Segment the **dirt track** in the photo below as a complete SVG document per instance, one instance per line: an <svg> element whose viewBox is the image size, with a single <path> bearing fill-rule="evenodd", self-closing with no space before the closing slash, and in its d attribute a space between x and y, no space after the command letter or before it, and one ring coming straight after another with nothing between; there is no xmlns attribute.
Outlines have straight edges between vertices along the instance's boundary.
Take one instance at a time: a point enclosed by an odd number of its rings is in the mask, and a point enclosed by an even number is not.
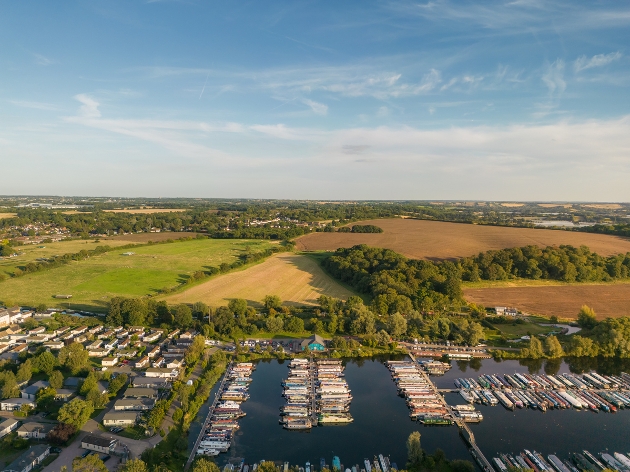
<svg viewBox="0 0 630 472"><path fill-rule="evenodd" d="M372 224L383 228L384 233L368 234L338 233L314 233L297 238L297 249L306 251L319 250L333 251L340 247L349 247L359 244L388 248L412 258L425 259L451 259L474 255L484 251L530 245L547 246L560 245L587 246L593 251L603 256L614 254L630 252L630 239L613 236L557 230L501 227L407 219L380 219L358 222L352 224Z"/></svg>
<svg viewBox="0 0 630 472"><path fill-rule="evenodd" d="M582 305L588 305L594 309L599 318L611 317L630 316L630 284L595 284L591 285L575 284L576 285L555 286L464 289L464 294L467 301L481 304L487 307L502 306L516 307L523 311L535 314L554 315L564 318L576 318Z"/></svg>
<svg viewBox="0 0 630 472"><path fill-rule="evenodd" d="M346 299L353 294L324 273L315 260L305 256L286 253L274 256L259 264L242 271L235 272L214 278L202 284L166 298L169 303L192 303L201 301L211 306L226 305L231 298L245 298L251 306L261 306L261 302L266 295L278 295L281 299L289 304L316 304L317 298L322 294L337 298Z"/></svg>

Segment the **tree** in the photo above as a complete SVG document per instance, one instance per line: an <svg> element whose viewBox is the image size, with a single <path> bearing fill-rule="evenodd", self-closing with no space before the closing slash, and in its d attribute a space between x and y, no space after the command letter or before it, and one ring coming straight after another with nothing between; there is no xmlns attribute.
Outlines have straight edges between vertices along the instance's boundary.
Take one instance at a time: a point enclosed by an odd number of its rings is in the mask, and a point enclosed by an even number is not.
<svg viewBox="0 0 630 472"><path fill-rule="evenodd" d="M530 337L529 346L521 349L521 353L522 357L534 359L538 359L544 357L544 353L542 344L540 340L535 336L531 335Z"/></svg>
<svg viewBox="0 0 630 472"><path fill-rule="evenodd" d="M107 468L103 462L97 454L91 454L83 458L79 457L75 458L72 463L72 472L108 472Z"/></svg>
<svg viewBox="0 0 630 472"><path fill-rule="evenodd" d="M46 304L38 304L36 308L36 312L38 313L42 313L46 312L47 308L48 308Z"/></svg>
<svg viewBox="0 0 630 472"><path fill-rule="evenodd" d="M52 387L48 387L39 390L36 395L36 402L38 410L46 410L50 408L54 404L55 398L57 394L56 389Z"/></svg>
<svg viewBox="0 0 630 472"><path fill-rule="evenodd" d="M97 379L93 372L90 372L87 377L83 382L79 390L79 394L83 396L85 396L93 389L97 386Z"/></svg>
<svg viewBox="0 0 630 472"><path fill-rule="evenodd" d="M205 303L201 302L195 302L192 307L192 311L193 315L199 318L203 319L203 318L208 316L210 312L210 308Z"/></svg>
<svg viewBox="0 0 630 472"><path fill-rule="evenodd" d="M578 313L577 322L579 326L585 329L592 329L599 323L597 323L595 311L589 307L585 305L583 305Z"/></svg>
<svg viewBox="0 0 630 472"><path fill-rule="evenodd" d="M57 358L49 351L45 351L40 354L34 358L34 367L50 376L54 369L58 365Z"/></svg>
<svg viewBox="0 0 630 472"><path fill-rule="evenodd" d="M17 383L25 382L31 379L32 375L32 363L30 359L28 359L22 363L18 369L17 373L16 378Z"/></svg>
<svg viewBox="0 0 630 472"><path fill-rule="evenodd" d="M564 356L564 351L559 341L556 336L548 336L545 341L545 351L548 357L552 358L556 358Z"/></svg>
<svg viewBox="0 0 630 472"><path fill-rule="evenodd" d="M48 433L47 440L54 444L61 445L65 443L74 435L77 429L74 425L59 423Z"/></svg>
<svg viewBox="0 0 630 472"><path fill-rule="evenodd" d="M259 466L257 470L259 469L263 472L278 472L279 470L275 463L271 461L263 461Z"/></svg>
<svg viewBox="0 0 630 472"><path fill-rule="evenodd" d="M2 392L2 398L15 398L20 396L20 392L16 382L15 375L10 371L5 377L4 383L2 387L1 394Z"/></svg>
<svg viewBox="0 0 630 472"><path fill-rule="evenodd" d="M91 415L95 411L92 402L86 401L76 398L75 398L61 407L58 414L58 421L67 424L72 425L79 429L89 420Z"/></svg>
<svg viewBox="0 0 630 472"><path fill-rule="evenodd" d="M386 346L389 344L390 340L390 335L384 330L380 330L376 335L376 342L381 346Z"/></svg>
<svg viewBox="0 0 630 472"><path fill-rule="evenodd" d="M282 305L282 300L276 295L268 295L264 297L263 303L266 309L270 310L271 309L277 310L281 309Z"/></svg>
<svg viewBox="0 0 630 472"><path fill-rule="evenodd" d="M121 472L148 472L147 466L145 462L139 459L130 459L118 470ZM194 465L193 467L193 472L194 472ZM218 472L218 469L214 472ZM461 471L464 472L466 471Z"/></svg>
<svg viewBox="0 0 630 472"><path fill-rule="evenodd" d="M188 305L182 304L178 304L174 309L173 316L175 325L179 327L186 328L191 325L193 320L192 316L192 312Z"/></svg>
<svg viewBox="0 0 630 472"><path fill-rule="evenodd" d="M452 472L474 472L475 468L471 461L463 460L451 460L450 463L450 467Z"/></svg>
<svg viewBox="0 0 630 472"><path fill-rule="evenodd" d="M395 313L389 317L387 324L387 331L391 334L393 338L398 339L407 331L407 322L405 318L399 313Z"/></svg>
<svg viewBox="0 0 630 472"><path fill-rule="evenodd" d="M274 333L281 331L283 327L283 322L281 318L277 317L270 317L266 320L265 325L266 327L269 332Z"/></svg>
<svg viewBox="0 0 630 472"><path fill-rule="evenodd" d="M49 375L48 379L50 386L51 387L55 389L59 389L63 387L64 378L63 374L59 371L57 370L53 370Z"/></svg>
<svg viewBox="0 0 630 472"><path fill-rule="evenodd" d="M233 314L237 316L245 315L247 311L247 301L243 299L231 299L228 303L228 307Z"/></svg>
<svg viewBox="0 0 630 472"><path fill-rule="evenodd" d="M291 332L296 333L300 333L304 331L304 322L300 317L293 316L285 320L284 324L285 330Z"/></svg>
<svg viewBox="0 0 630 472"><path fill-rule="evenodd" d="M479 323L473 321L469 323L468 327L464 331L463 336L465 341L467 345L472 346L476 346L479 342L484 337L484 333L483 328Z"/></svg>
<svg viewBox="0 0 630 472"><path fill-rule="evenodd" d="M441 338L445 340L449 338L448 337L450 333L450 327L451 323L449 319L447 318L439 318L437 321L437 326L438 332Z"/></svg>
<svg viewBox="0 0 630 472"><path fill-rule="evenodd" d="M121 309L123 323L133 326L144 326L148 313L148 308L146 303L144 300L137 298L126 299L122 302Z"/></svg>
<svg viewBox="0 0 630 472"><path fill-rule="evenodd" d="M203 457L198 458L193 464L192 468L192 472L219 472L220 470L214 462ZM136 472L141 472L140 470Z"/></svg>
<svg viewBox="0 0 630 472"><path fill-rule="evenodd" d="M128 379L127 374L118 374L115 378L111 379L108 386L108 390L112 395L116 395L119 390L127 383Z"/></svg>
<svg viewBox="0 0 630 472"><path fill-rule="evenodd" d="M418 468L422 461L423 456L423 452L420 441L421 436L419 432L415 431L409 435L407 441L408 463L408 468Z"/></svg>
<svg viewBox="0 0 630 472"><path fill-rule="evenodd" d="M88 392L86 396L86 400L92 403L95 409L103 409L109 401L109 397L107 393L101 393L99 389L96 386Z"/></svg>
<svg viewBox="0 0 630 472"><path fill-rule="evenodd" d="M74 342L62 348L59 353L58 358L59 363L69 369L73 375L77 373L87 366L89 355L82 344Z"/></svg>

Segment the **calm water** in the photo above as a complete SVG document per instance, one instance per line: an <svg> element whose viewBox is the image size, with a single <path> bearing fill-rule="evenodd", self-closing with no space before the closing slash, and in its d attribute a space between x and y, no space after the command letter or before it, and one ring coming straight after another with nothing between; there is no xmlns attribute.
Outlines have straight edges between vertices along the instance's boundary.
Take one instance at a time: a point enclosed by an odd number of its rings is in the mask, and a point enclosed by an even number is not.
<svg viewBox="0 0 630 472"><path fill-rule="evenodd" d="M240 427L228 457L242 457L249 463L264 460L288 461L292 464L304 464L307 460L319 467L320 456L330 463L333 455L338 455L345 466L355 464L380 453L387 455L401 467L406 463L406 439L412 431L420 431L423 448L431 453L440 447L450 459L458 458L472 460L455 426L447 427L425 427L410 420L404 399L398 396L388 371L381 360L348 360L346 364L346 378L354 396L350 409L355 421L350 425L317 427L308 432L286 431L278 424L279 408L283 403L281 382L288 374L288 361L261 361L254 372L250 390L250 399L242 405L247 416L240 421ZM500 406L492 407L478 405L485 418L482 423L471 425L478 444L488 458L499 452L516 452L526 448L545 453L557 453L565 459L569 452L585 449L598 452L608 449L612 451L630 452L630 411L623 411L613 414L568 410L541 412L530 410L509 411ZM431 377L440 388L453 388L453 379L462 376L477 376L484 373L543 372L553 373L570 371L569 365L564 362L538 362L522 365L517 361L476 360L469 362L453 362L453 368L444 377ZM617 363L591 363L570 367L573 369L592 368L601 373L611 373L630 370L630 366ZM458 394L446 394L446 400L452 404L464 403ZM228 454L219 456L218 463L225 463ZM199 430L192 427L191 437Z"/></svg>

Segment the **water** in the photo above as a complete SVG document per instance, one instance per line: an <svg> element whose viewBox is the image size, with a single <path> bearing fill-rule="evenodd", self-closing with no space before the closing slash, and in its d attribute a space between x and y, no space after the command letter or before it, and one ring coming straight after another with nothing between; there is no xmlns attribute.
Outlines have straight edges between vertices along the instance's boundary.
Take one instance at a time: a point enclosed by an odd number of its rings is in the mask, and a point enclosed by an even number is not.
<svg viewBox="0 0 630 472"><path fill-rule="evenodd" d="M223 454L217 459L221 465L230 457L243 457L248 464L262 460L288 461L292 464L305 464L307 460L318 467L321 456L330 464L334 455L338 455L345 468L381 453L388 456L402 468L406 461L406 440L411 431L420 431L422 448L433 454L437 448L442 449L448 458L472 460L455 426L437 427L426 427L411 421L404 399L398 396L396 388L382 359L346 360L346 379L354 397L350 409L354 422L348 425L317 427L308 432L287 431L278 423L279 409L284 403L281 382L288 374L288 361L261 361L253 373L249 400L241 406L248 415L242 419L233 445L228 454ZM571 410L549 411L545 413L532 410L509 411L500 406L493 407L478 405L485 419L480 423L470 425L479 446L487 457L491 458L498 452L518 452L524 449L534 449L545 454L556 453L562 458L568 458L568 453L586 449L592 452L609 451L630 452L630 411L621 411L615 414ZM453 362L453 368L444 376L431 378L441 388L454 388L453 380L460 376L475 377L483 373L544 372L553 373L594 369L603 374L630 370L630 365L619 361L588 359L577 363L535 361L531 362L480 360ZM458 394L446 394L446 400L452 404L464 403Z"/></svg>

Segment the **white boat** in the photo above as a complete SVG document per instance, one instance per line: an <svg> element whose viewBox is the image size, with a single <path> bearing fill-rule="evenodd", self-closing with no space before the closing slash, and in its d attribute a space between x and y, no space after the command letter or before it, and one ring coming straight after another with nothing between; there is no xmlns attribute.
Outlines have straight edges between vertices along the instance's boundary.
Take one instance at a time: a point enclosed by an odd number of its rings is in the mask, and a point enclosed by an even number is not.
<svg viewBox="0 0 630 472"><path fill-rule="evenodd" d="M474 400L470 393L464 390L460 390L460 394L464 400L468 402L469 403L473 403Z"/></svg>

